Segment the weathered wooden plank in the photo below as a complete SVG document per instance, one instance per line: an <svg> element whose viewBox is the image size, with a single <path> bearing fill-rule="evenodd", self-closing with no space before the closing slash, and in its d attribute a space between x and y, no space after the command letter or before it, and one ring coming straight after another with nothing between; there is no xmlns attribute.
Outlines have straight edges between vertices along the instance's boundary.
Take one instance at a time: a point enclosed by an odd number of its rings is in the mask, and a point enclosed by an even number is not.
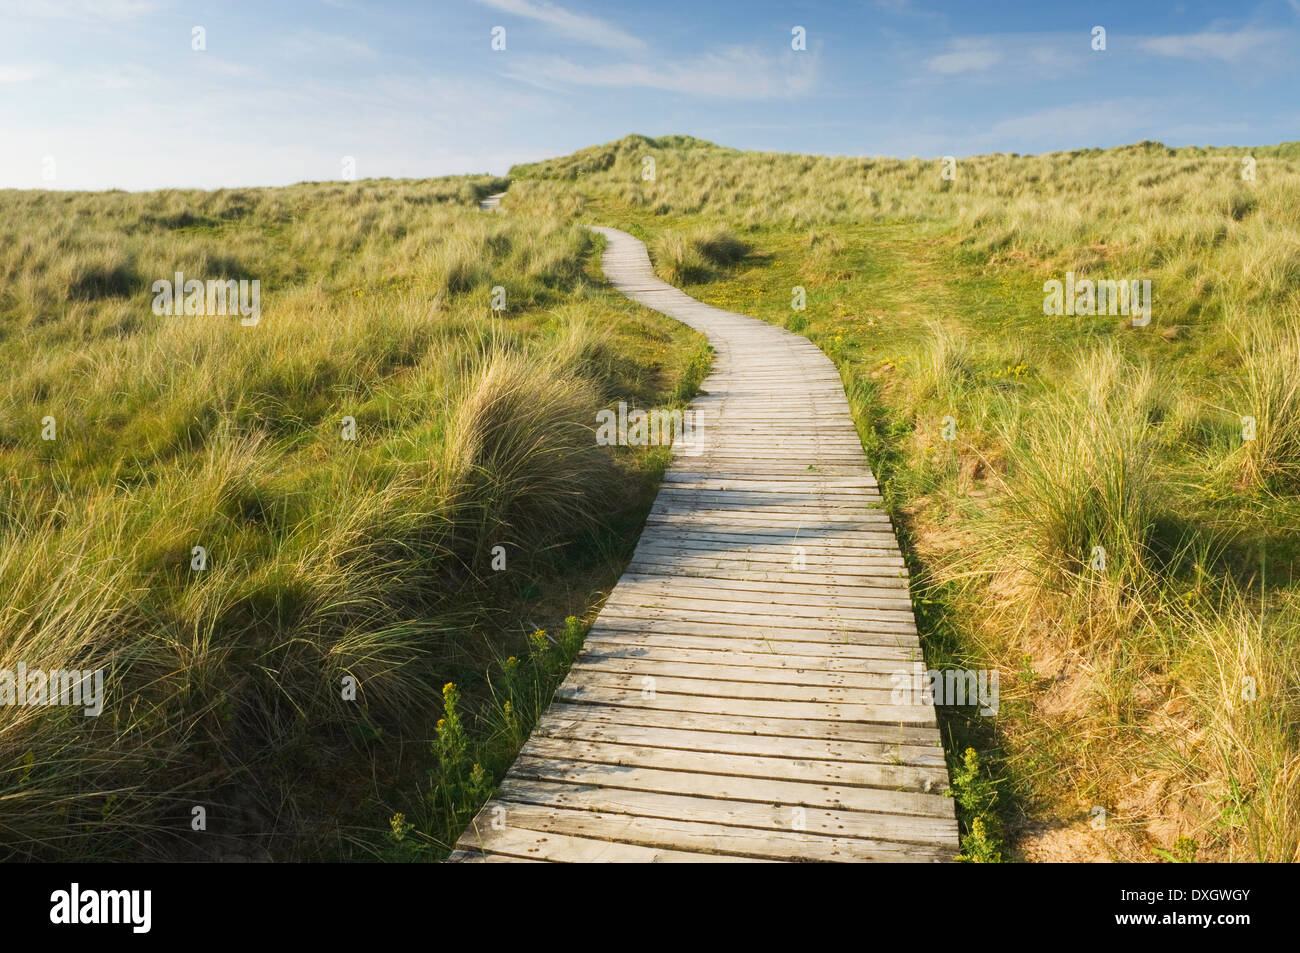
<svg viewBox="0 0 1300 953"><path fill-rule="evenodd" d="M719 635L680 634L665 630L647 631L634 623L622 629L612 620L601 620L598 627L587 633L586 646L596 648L605 646L662 648L666 651L701 650L716 653L764 653L768 655L788 658L798 665L806 659L822 659L842 662L847 665L879 661L894 664L906 664L922 660L920 650L916 644L838 642L832 641L802 642L763 637L760 632L752 636L734 633Z"/></svg>
<svg viewBox="0 0 1300 953"><path fill-rule="evenodd" d="M751 715L742 720L729 715L666 709L640 708L598 703L571 703L560 699L547 710L557 712L557 717L574 718L612 724L675 727L690 730L710 731L757 737L816 739L893 746L932 747L940 751L937 733L925 726L804 720Z"/></svg>
<svg viewBox="0 0 1300 953"><path fill-rule="evenodd" d="M778 830L740 827L694 821L597 812L516 802L495 802L502 808L501 817L504 824L531 830L581 836L608 838L644 847L661 848L780 861L824 861L933 862L951 860L951 852L933 846L844 837L793 830Z"/></svg>
<svg viewBox="0 0 1300 953"><path fill-rule="evenodd" d="M709 607L709 603L702 604L681 600L670 605L627 605L621 598L615 602L608 602L601 613L611 617L632 619L686 621L703 625L721 625L738 622L772 630L781 629L833 628L838 631L875 634L896 633L916 633L915 623L912 617L899 613L900 618L861 618L828 613L818 616L810 615L800 616L793 612L796 607L782 607L782 612L762 611L744 612L731 608ZM880 610L879 615L883 616L887 610Z"/></svg>
<svg viewBox="0 0 1300 953"><path fill-rule="evenodd" d="M578 658L585 660L639 659L644 661L693 665L731 665L746 669L771 668L783 673L778 677L791 678L793 673L803 674L812 673L827 675L870 673L891 675L908 668L911 662L920 658L900 653L891 658L844 658L786 654L767 651L744 652L715 646L711 649L688 648L678 645L665 645L661 638L617 640L607 636L598 640L590 640Z"/></svg>
<svg viewBox="0 0 1300 953"><path fill-rule="evenodd" d="M757 568L800 572L799 566L815 565L818 572L833 569L836 573L885 576L900 578L907 574L901 557L882 549L845 553L819 547L797 540L777 546L754 546L732 549L703 545L693 545L691 540L677 540L644 538L634 554L634 559L639 557L648 560L663 558L723 563L752 563Z"/></svg>
<svg viewBox="0 0 1300 953"><path fill-rule="evenodd" d="M732 637L825 645L893 646L911 648L918 644L915 636L906 632L885 632L858 628L842 623L813 627L773 626L741 621L735 616L727 616L726 621L714 621L705 627L688 618L664 617L651 618L634 613L626 616L613 609L609 614L602 612L596 623L622 632L663 633L694 635L702 633L719 638Z"/></svg>
<svg viewBox="0 0 1300 953"><path fill-rule="evenodd" d="M564 684L571 688L598 686L634 690L640 693L651 692L732 700L750 700L766 702L813 702L826 705L847 706L858 704L874 707L895 704L889 678L885 676L876 676L875 685L846 687L802 684L789 680L776 680L769 678L762 680L714 677L715 671L704 669L689 677L612 669L603 665L578 662L574 666Z"/></svg>
<svg viewBox="0 0 1300 953"><path fill-rule="evenodd" d="M953 817L908 815L804 806L802 813L794 811L795 804L743 801L590 785L510 777L501 786L498 795L503 800L672 819L688 819L703 822L775 830L792 830L800 823L807 832L909 843L951 845L955 855L956 823Z"/></svg>
<svg viewBox="0 0 1300 953"><path fill-rule="evenodd" d="M674 653L671 661L640 655L613 655L597 652L584 652L574 663L582 669L627 675L659 677L694 677L712 680L736 681L808 687L831 687L852 692L859 690L889 690L894 683L896 674L908 675L908 667L901 663L885 663L887 671L867 672L826 671L809 667L795 668L740 664L725 653L697 653L686 661ZM701 659L701 655L712 655L707 659Z"/></svg>
<svg viewBox="0 0 1300 953"><path fill-rule="evenodd" d="M851 762L745 754L734 752L723 753L534 735L521 751L521 757L533 757L545 760L570 760L624 767L659 769L740 779L771 779L851 787L880 788L896 791L944 791L947 787L947 766L899 765L875 762Z"/></svg>
<svg viewBox="0 0 1300 953"><path fill-rule="evenodd" d="M742 603L765 606L803 606L811 608L824 608L828 606L846 609L851 608L865 610L886 609L911 612L911 599L898 594L903 590L895 590L893 595L854 595L802 590L796 587L766 591L758 588L734 588L718 585L712 586L692 585L683 579L666 579L660 582L646 581L620 587L628 595L649 598L677 596L685 598L713 600L718 603Z"/></svg>
<svg viewBox="0 0 1300 953"><path fill-rule="evenodd" d="M723 560L706 558L675 561L668 557L657 558L649 552L629 563L629 570L640 576L668 575L690 577L782 583L793 585L858 585L868 588L908 588L906 571L900 567L877 567L874 575L867 566L856 572L829 572L830 567L812 562L805 556L802 569L794 568L793 556L778 564L750 562L741 559Z"/></svg>
<svg viewBox="0 0 1300 953"><path fill-rule="evenodd" d="M889 544L889 534L859 530L842 531L824 526L813 525L757 528L741 527L734 524L722 526L713 521L683 521L676 525L668 525L658 522L648 523L637 549L660 553L680 554L685 557L715 556L720 558L773 557L778 560L791 558L792 554L838 559L847 565L855 562L865 566L887 565L903 569L901 554Z"/></svg>
<svg viewBox="0 0 1300 953"><path fill-rule="evenodd" d="M745 861L752 858L730 856L707 852L690 852L574 836L558 832L535 831L521 826L506 826L498 830L490 824L475 823L459 840L457 847L466 852L481 851L521 858L569 862L705 862Z"/></svg>
<svg viewBox="0 0 1300 953"><path fill-rule="evenodd" d="M540 858L530 857L518 857L505 854L491 853L479 850L472 850L458 849L451 852L446 861L452 863L546 863L550 862Z"/></svg>
<svg viewBox="0 0 1300 953"><path fill-rule="evenodd" d="M932 727L936 724L932 705L912 705L850 703L830 704L821 702L759 699L715 694L697 694L688 692L642 691L647 687L640 684L626 686L593 679L589 674L577 673L572 680L568 679L557 689L556 697L569 702L587 702L672 711L724 714L741 719L764 717L887 725L905 724Z"/></svg>
<svg viewBox="0 0 1300 953"><path fill-rule="evenodd" d="M882 533L882 527L889 528L892 524L885 513L859 512L834 513L826 511L784 512L773 510L759 511L746 503L746 507L702 504L693 507L673 502L654 505L647 517L647 523L675 524L687 521L704 526L715 524L749 532L767 527L783 530L791 528L825 529L838 533Z"/></svg>
<svg viewBox="0 0 1300 953"><path fill-rule="evenodd" d="M803 579L792 583L754 580L747 578L731 578L702 576L684 578L646 573L625 572L619 584L635 586L672 586L678 583L682 586L694 589L717 590L721 592L750 592L783 593L812 596L832 600L838 598L879 598L906 602L910 607L910 598L902 587L821 583ZM827 579L837 579L835 575L828 575Z"/></svg>
<svg viewBox="0 0 1300 953"><path fill-rule="evenodd" d="M697 772L600 764L550 757L538 758L521 754L510 771L516 777L584 784L728 800L748 800L799 807L817 807L945 818L954 815L953 800L941 794L859 787L838 784L724 776Z"/></svg>
<svg viewBox="0 0 1300 953"><path fill-rule="evenodd" d="M778 617L808 625L828 625L843 621L873 625L878 622L912 622L911 609L888 605L875 607L850 606L841 601L810 605L808 600L777 593L764 602L748 601L760 595L755 593L732 593L733 599L706 592L702 595L698 592L669 590L660 593L640 588L615 591L606 603L612 607L632 607L653 611L662 610L673 613L699 610L733 615L743 620L750 617L767 618Z"/></svg>
<svg viewBox="0 0 1300 953"><path fill-rule="evenodd" d="M612 709L606 718L595 717L589 709L575 710L569 706L557 706L562 710L554 716L540 720L533 734L547 737L622 743L654 747L677 748L700 752L732 753L780 758L914 765L942 768L945 764L942 749L931 746L849 741L735 733L680 727L662 727L634 724L635 718L618 719L618 712Z"/></svg>
<svg viewBox="0 0 1300 953"><path fill-rule="evenodd" d="M892 531L884 529L861 529L845 530L824 526L801 526L744 528L710 519L691 519L684 515L680 517L654 521L668 525L661 527L649 524L646 532L660 531L666 539L680 537L679 545L686 547L707 547L717 550L747 549L751 547L802 546L809 550L845 556L869 554L873 551L888 551L894 538ZM689 531L689 536L682 537L683 531Z"/></svg>

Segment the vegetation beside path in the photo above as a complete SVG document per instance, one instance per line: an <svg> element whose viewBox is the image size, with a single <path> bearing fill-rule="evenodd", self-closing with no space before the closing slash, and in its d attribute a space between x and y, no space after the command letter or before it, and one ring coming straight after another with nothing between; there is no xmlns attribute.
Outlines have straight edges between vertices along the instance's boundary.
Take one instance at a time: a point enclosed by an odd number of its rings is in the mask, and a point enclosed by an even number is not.
<svg viewBox="0 0 1300 953"><path fill-rule="evenodd" d="M602 594L617 580L654 493L668 451L596 446L595 411L623 400L645 407L683 405L708 370L701 337L605 289L591 223L623 228L647 241L659 274L701 300L805 333L835 361L912 567L914 601L930 667L998 672L999 713L942 707L966 859L1300 860L1300 210L1300 146L1179 150L1148 142L1111 150L922 161L744 153L681 136L631 137L491 177L319 184L209 192L0 192L0 589L0 668L104 670L107 704L97 719L66 707L0 707L0 852L7 858L438 858L491 790L561 677ZM155 281L183 278L260 281L260 319L155 312ZM1045 282L1151 281L1152 316L1044 312ZM475 204L509 184L500 215Z"/></svg>
<svg viewBox="0 0 1300 953"><path fill-rule="evenodd" d="M96 193L0 192L0 591L0 669L103 670L106 697L99 718L70 707L0 706L0 856L14 859L365 857L391 846L376 830L402 813L404 851L418 842L431 857L459 830L465 780L435 723L443 717L501 751L494 699L517 673L515 735L557 676L553 663L600 595L616 578L650 502L667 453L605 449L594 441L595 411L621 400L658 407L688 398L708 361L698 336L601 288L597 241L562 209L539 201L528 215L482 214L476 202L505 182L474 177L417 181L370 181L208 192ZM155 283L179 273L187 280L258 280L262 297L255 325L233 315L155 313ZM552 652L532 637L538 630L568 634ZM443 713L446 683L458 685L459 711Z"/></svg>
<svg viewBox="0 0 1300 953"><path fill-rule="evenodd" d="M950 179L941 161L841 158L740 152L685 137L634 137L512 170L513 191L559 195L583 219L627 229L648 242L660 274L707 303L766 319L811 337L841 368L862 437L913 563L915 602L930 666L998 671L1002 701L996 718L979 717L970 707L943 710L969 859L1300 860L1300 280L1300 143L1249 149L1169 149L1158 143L1037 156L990 155L959 160ZM1149 279L1155 305L1149 325L1125 315L1044 315L1045 281Z"/></svg>

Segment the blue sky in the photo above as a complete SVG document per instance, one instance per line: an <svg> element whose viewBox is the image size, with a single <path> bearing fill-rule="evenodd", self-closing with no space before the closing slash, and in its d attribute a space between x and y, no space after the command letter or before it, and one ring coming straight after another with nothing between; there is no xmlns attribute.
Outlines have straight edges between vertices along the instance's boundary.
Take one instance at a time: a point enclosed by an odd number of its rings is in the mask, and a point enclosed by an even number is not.
<svg viewBox="0 0 1300 953"><path fill-rule="evenodd" d="M1151 138L1171 144L1257 145L1300 138L1300 0L1201 3L873 0L790 0L594 2L590 0L293 0L285 2L130 0L0 0L0 188L78 188L269 185L342 178L343 156L354 156L356 176L423 176L508 169L512 163L557 155L633 133L686 133L740 148L859 155L935 156L1107 146ZM806 28L806 51L790 49L794 26ZM1106 51L1093 52L1091 30L1106 28ZM495 26L505 27L505 51L490 48ZM192 49L195 26L203 27L206 50Z"/></svg>

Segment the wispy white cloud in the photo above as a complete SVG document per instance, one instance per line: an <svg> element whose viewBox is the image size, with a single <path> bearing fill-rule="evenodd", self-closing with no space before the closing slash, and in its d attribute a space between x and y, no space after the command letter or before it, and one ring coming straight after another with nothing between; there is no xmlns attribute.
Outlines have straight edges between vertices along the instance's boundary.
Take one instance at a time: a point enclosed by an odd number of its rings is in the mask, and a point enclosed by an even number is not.
<svg viewBox="0 0 1300 953"><path fill-rule="evenodd" d="M973 142L981 144L1014 141L1048 141L1059 138L1060 130L1068 129L1072 138L1082 143L1112 142L1119 138L1149 131L1154 119L1159 113L1157 105L1151 101L1136 99L1118 99L1098 102L1085 102L1055 106L999 120L980 134L971 138Z"/></svg>
<svg viewBox="0 0 1300 953"><path fill-rule="evenodd" d="M988 40L981 38L975 39L954 39L948 51L932 57L924 63L932 71L946 75L988 70L1003 60L1003 53Z"/></svg>
<svg viewBox="0 0 1300 953"><path fill-rule="evenodd" d="M49 0L45 2L31 2L27 0L0 0L0 17L9 20L23 20L40 18L85 21L105 20L110 21L127 21L155 12L161 8L161 4L155 0Z"/></svg>
<svg viewBox="0 0 1300 953"><path fill-rule="evenodd" d="M228 78L247 79L263 79L267 74L260 68L216 57L209 54L198 59L199 68L212 74Z"/></svg>
<svg viewBox="0 0 1300 953"><path fill-rule="evenodd" d="M27 82L41 75L41 70L34 67L16 66L0 66L0 84L7 84Z"/></svg>
<svg viewBox="0 0 1300 953"><path fill-rule="evenodd" d="M643 49L645 45L642 40L606 20L572 11L546 0L478 0L483 4L497 10L543 23L565 36L586 44L607 49L629 52Z"/></svg>
<svg viewBox="0 0 1300 953"><path fill-rule="evenodd" d="M333 61L345 59L371 59L377 55L373 47L363 41L336 34L327 34L310 30L304 30L291 35L283 41L282 48L287 55L298 57L308 57Z"/></svg>
<svg viewBox="0 0 1300 953"><path fill-rule="evenodd" d="M166 80L150 68L136 64L124 63L94 68L82 74L87 87L100 90L146 89Z"/></svg>
<svg viewBox="0 0 1300 953"><path fill-rule="evenodd" d="M871 0L871 6L882 14L900 20L917 20L929 22L936 28L947 32L949 20L947 14L937 11L925 9L918 6L910 0Z"/></svg>
<svg viewBox="0 0 1300 953"><path fill-rule="evenodd" d="M1239 61L1272 45L1283 38L1283 33L1254 29L1243 29L1237 32L1205 31L1197 33L1148 37L1139 41L1139 48L1147 52L1162 56L1202 60L1216 59L1228 62Z"/></svg>
<svg viewBox="0 0 1300 953"><path fill-rule="evenodd" d="M510 68L506 75L546 88L569 86L592 86L610 88L644 88L718 99L765 100L792 98L807 93L817 84L817 58L815 53L800 53L777 57L746 48L735 47L686 62L671 61L662 65L635 63L617 63L605 65L585 65L562 57L525 59Z"/></svg>

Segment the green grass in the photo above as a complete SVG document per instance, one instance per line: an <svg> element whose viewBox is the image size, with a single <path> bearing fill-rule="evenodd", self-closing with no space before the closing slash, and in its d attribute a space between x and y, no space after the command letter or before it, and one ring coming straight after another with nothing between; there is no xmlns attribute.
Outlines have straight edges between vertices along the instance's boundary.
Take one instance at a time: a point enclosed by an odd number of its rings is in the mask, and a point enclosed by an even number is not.
<svg viewBox="0 0 1300 953"><path fill-rule="evenodd" d="M493 788L567 667L599 593L617 578L667 455L595 450L594 410L620 400L653 407L687 401L710 366L702 339L600 287L597 240L578 223L623 227L648 243L658 273L705 301L804 333L835 361L910 567L917 618L929 666L998 669L1004 695L997 718L941 711L965 859L1300 860L1300 530L1300 232L1297 146L1174 150L1150 141L1118 149L962 159L949 182L936 161L749 154L680 136L634 137L512 170L503 216L479 214L473 203L506 183L486 177L144 194L0 192L0 587L0 666L104 667L110 708L96 720L55 708L0 711L0 842L12 857L210 856L212 840L189 833L191 804L210 804L215 827L275 857L437 859ZM150 284L179 270L188 276L261 279L262 323L152 315ZM1044 281L1075 278L1152 280L1156 310L1145 328L1121 316L1045 316ZM1258 180L1240 181L1240 158L1256 156ZM208 568L191 569L193 546L206 547ZM496 545L505 547L508 571L491 570ZM356 679L357 700L340 699L342 679ZM642 156L656 157L655 179L642 180ZM495 287L506 290L505 312L490 309Z"/></svg>
<svg viewBox="0 0 1300 953"><path fill-rule="evenodd" d="M528 636L526 655L502 658L488 674L485 691L472 711L465 708L458 687L449 681L442 689L443 713L435 728L436 736L431 746L434 762L413 815L393 813L386 845L367 845L371 854L382 860L441 860L463 831L473 838L473 817L501 780L536 723L550 703L555 689L580 649L586 629L576 617L568 617L556 638L541 629Z"/></svg>
<svg viewBox="0 0 1300 953"><path fill-rule="evenodd" d="M938 161L748 154L683 137L633 137L511 172L518 179L574 188L582 220L624 227L649 243L661 276L679 279L699 299L804 333L836 361L910 564L918 617L929 664L1001 671L1004 705L996 720L942 713L954 780L998 796L958 799L970 859L1107 856L1120 859L1300 860L1294 787L1300 774L1300 570L1295 323L1300 311L1300 221L1288 196L1300 185L1300 160L1294 144L1248 149L1168 149L1158 143L1036 156L991 155L960 160L955 182L941 181ZM1155 306L1151 325L1136 328L1126 316L1044 316L1044 281L1077 277L1152 280ZM748 251L727 261L704 262L685 235L728 233ZM1258 159L1257 181L1240 181L1240 157ZM640 180L641 156L656 157L655 181ZM1256 418L1255 440L1243 440L1243 416ZM1104 831L1090 824L1095 807L1107 811ZM797 287L805 290L806 311L791 309ZM956 420L955 440L943 439L942 422Z"/></svg>
<svg viewBox="0 0 1300 953"><path fill-rule="evenodd" d="M468 732L493 693L487 673L533 631L584 616L618 572L663 464L662 457L596 446L595 411L623 399L653 407L689 398L708 358L697 335L634 306L592 281L598 241L571 221L562 196L521 189L531 214L485 215L473 203L505 183L481 177L407 182L378 181L213 192L1 193L0 409L0 668L104 668L108 706L98 719L60 708L9 707L0 713L0 855L46 859L265 854L282 859L368 855L391 816L405 808L429 845L450 839L448 790L467 784L430 750L446 682L460 684ZM155 316L151 284L174 274L260 280L262 320L251 328L228 316ZM207 806L209 833L190 831L191 806ZM494 287L506 289L505 311L491 310ZM506 571L492 569L497 546L506 551Z"/></svg>

